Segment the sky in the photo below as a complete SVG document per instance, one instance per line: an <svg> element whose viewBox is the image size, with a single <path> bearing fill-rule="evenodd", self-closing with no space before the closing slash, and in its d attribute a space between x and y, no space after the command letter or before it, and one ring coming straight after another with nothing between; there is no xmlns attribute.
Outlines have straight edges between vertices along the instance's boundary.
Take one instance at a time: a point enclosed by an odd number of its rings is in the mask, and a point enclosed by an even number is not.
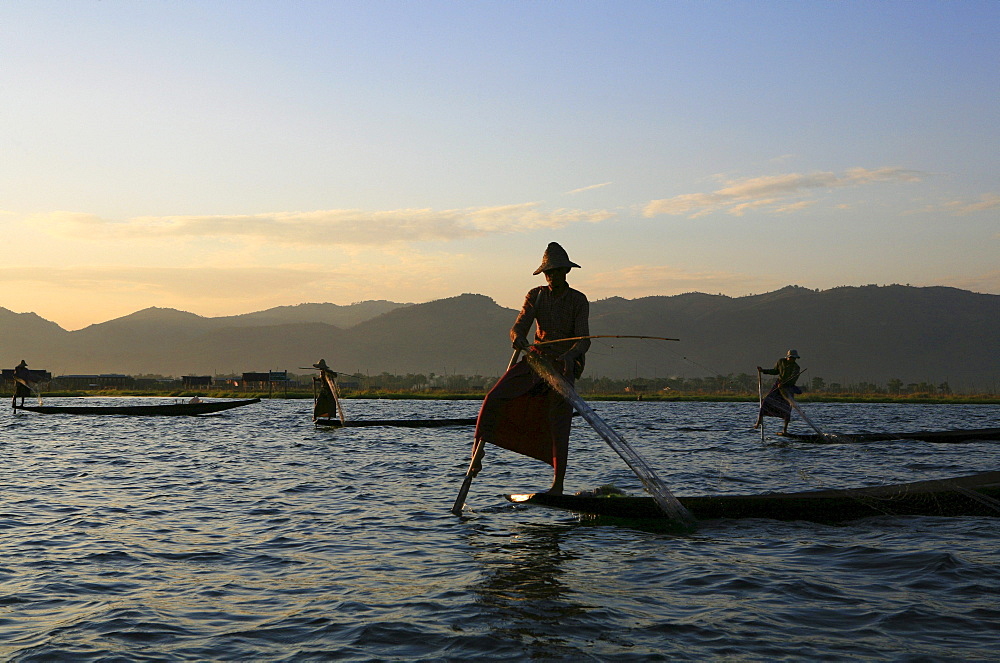
<svg viewBox="0 0 1000 663"><path fill-rule="evenodd" d="M1000 2L988 1L518 1L269 1L1 0L0 5L0 226L7 246L0 272L0 308L34 313L72 331L155 305L215 317L310 302L352 303L371 299L420 303L473 292L518 309L550 241L559 242L577 264L568 281L592 300L702 292L740 297L795 285L822 290L847 285L947 286L1000 295Z"/></svg>

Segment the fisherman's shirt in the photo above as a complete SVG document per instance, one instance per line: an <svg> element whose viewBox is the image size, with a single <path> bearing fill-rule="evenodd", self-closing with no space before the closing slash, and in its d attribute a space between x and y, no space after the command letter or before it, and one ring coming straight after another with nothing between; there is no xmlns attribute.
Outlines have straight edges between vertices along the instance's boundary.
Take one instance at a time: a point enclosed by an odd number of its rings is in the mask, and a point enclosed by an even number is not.
<svg viewBox="0 0 1000 663"><path fill-rule="evenodd" d="M777 375L779 383L784 387L794 387L801 371L801 369L795 361L787 358L780 358L773 369L762 369L761 373L772 375Z"/></svg>
<svg viewBox="0 0 1000 663"><path fill-rule="evenodd" d="M534 342L539 343L567 338L574 338L589 335L589 301L584 293L569 287L556 296L548 285L534 288L528 292L521 310L511 330L512 341L519 337L527 338L532 322L536 323ZM586 338L574 342L554 343L542 347L566 358L578 362L582 369L583 358L592 343Z"/></svg>

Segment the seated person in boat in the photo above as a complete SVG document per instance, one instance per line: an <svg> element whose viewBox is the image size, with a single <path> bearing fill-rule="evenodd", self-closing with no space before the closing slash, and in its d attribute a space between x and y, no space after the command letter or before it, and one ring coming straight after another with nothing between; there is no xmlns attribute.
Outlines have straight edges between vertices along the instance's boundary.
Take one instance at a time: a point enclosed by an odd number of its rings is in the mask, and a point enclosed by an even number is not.
<svg viewBox="0 0 1000 663"><path fill-rule="evenodd" d="M553 467L553 480L549 493L562 493L567 461L573 408L522 360L510 367L484 399L477 421L473 450L472 477L480 471L486 442L541 460ZM530 290L510 332L513 349L539 353L552 361L557 369L572 383L583 372L585 355L590 346L589 333L589 301L583 293L570 287L566 277L571 268L578 267L558 243L551 242L544 253L542 262L532 275L544 274L547 284ZM533 346L526 338L535 322L534 343L571 339L564 342Z"/></svg>
<svg viewBox="0 0 1000 663"><path fill-rule="evenodd" d="M761 401L760 409L754 428L759 428L764 416L771 416L783 418L783 427L782 434L786 434L791 415L791 406L790 399L796 394L801 393L801 389L796 386L796 382L802 371L797 362L799 355L797 350L790 349L783 358L779 359L773 369L767 369L757 366L758 373L778 376L770 391Z"/></svg>

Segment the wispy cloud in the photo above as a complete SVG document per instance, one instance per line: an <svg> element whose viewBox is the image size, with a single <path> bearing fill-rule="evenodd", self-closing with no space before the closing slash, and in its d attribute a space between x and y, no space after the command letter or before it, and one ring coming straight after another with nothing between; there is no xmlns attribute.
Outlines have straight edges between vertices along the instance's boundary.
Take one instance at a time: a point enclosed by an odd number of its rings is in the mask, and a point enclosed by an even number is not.
<svg viewBox="0 0 1000 663"><path fill-rule="evenodd" d="M583 192L601 188L608 186L612 184L612 182L604 182L606 183L597 184L584 187L576 189L566 192L566 195L571 195Z"/></svg>
<svg viewBox="0 0 1000 663"><path fill-rule="evenodd" d="M140 293L176 295L195 298L216 298L237 296L249 289L263 295L276 294L292 288L317 287L337 280L358 280L363 278L350 270L330 270L314 268L265 267L244 268L108 266L101 267L47 268L43 270L27 270L20 268L0 268L0 284L14 284L51 287L66 291L74 290L105 295L116 293Z"/></svg>
<svg viewBox="0 0 1000 663"><path fill-rule="evenodd" d="M971 202L958 200L949 202L942 205L939 209L950 212L956 215L967 215L991 210L1000 209L1000 195L993 193L987 193L981 195L978 201Z"/></svg>
<svg viewBox="0 0 1000 663"><path fill-rule="evenodd" d="M788 200L809 191L825 190L887 182L912 182L921 181L920 172L898 168L887 168L875 169L853 168L840 175L830 172L820 172L806 175L793 173L752 178L725 180L722 187L710 193L685 194L649 202L642 211L645 217L661 215L686 215L692 218L719 211L738 216L751 209L770 209L776 212L794 211L795 202Z"/></svg>
<svg viewBox="0 0 1000 663"><path fill-rule="evenodd" d="M67 212L56 212L35 218L62 235L91 240L126 239L161 240L167 238L205 238L257 240L289 245L378 245L433 241L454 241L492 235L558 229L577 223L596 223L612 218L615 213L605 210L585 210L564 208L545 210L539 202L503 206L470 208L454 210L407 209L383 211L330 210L233 215L140 217L115 222L95 215Z"/></svg>

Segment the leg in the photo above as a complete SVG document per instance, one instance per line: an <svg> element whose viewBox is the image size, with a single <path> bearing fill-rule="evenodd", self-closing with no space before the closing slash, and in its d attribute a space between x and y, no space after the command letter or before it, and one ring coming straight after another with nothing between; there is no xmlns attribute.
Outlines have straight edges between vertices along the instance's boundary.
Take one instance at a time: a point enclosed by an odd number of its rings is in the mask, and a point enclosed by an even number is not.
<svg viewBox="0 0 1000 663"><path fill-rule="evenodd" d="M550 395L550 419L553 423L551 432L552 438L552 451L553 481L548 493L557 494L562 494L564 489L564 480L566 472L568 456L569 439L571 430L573 410L571 406L553 391Z"/></svg>
<svg viewBox="0 0 1000 663"><path fill-rule="evenodd" d="M557 494L563 493L568 454L568 435L564 437L560 436L554 436L553 441L553 481L548 493Z"/></svg>

